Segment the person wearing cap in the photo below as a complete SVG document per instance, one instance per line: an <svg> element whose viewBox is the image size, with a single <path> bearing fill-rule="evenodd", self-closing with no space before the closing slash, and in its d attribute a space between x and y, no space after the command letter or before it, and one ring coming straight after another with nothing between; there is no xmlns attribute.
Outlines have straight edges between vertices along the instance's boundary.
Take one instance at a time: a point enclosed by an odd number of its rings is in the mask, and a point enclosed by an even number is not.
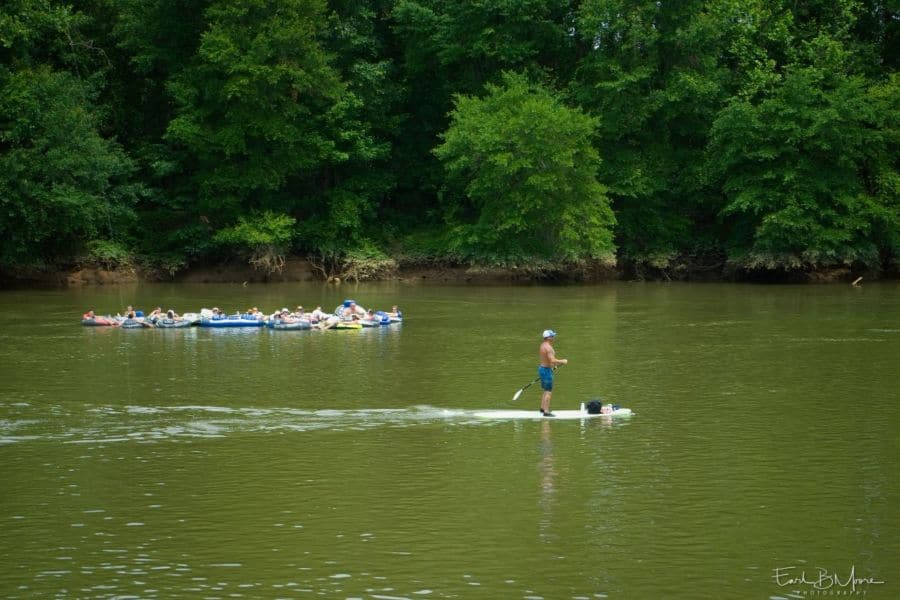
<svg viewBox="0 0 900 600"><path fill-rule="evenodd" d="M538 375L540 379L543 392L541 400L540 411L543 416L548 417L556 416L551 412L550 406L553 384L553 370L560 365L567 364L567 359L557 358L553 346L556 335L555 331L548 329L543 332L542 336L543 340L539 348L540 363L538 370Z"/></svg>

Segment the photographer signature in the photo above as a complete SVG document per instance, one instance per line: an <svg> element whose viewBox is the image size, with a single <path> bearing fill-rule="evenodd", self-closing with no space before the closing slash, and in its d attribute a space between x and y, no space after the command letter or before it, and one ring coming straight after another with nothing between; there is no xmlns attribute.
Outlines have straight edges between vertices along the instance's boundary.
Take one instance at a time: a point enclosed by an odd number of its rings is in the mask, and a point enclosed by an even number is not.
<svg viewBox="0 0 900 600"><path fill-rule="evenodd" d="M782 587L790 585L801 586L805 585L817 590L828 590L834 588L843 588L855 593L857 586L874 585L880 585L885 583L872 577L857 577L854 564L852 565L845 579L837 573L821 567L816 567L810 576L803 567L794 566L780 567L774 568L772 577L776 584Z"/></svg>

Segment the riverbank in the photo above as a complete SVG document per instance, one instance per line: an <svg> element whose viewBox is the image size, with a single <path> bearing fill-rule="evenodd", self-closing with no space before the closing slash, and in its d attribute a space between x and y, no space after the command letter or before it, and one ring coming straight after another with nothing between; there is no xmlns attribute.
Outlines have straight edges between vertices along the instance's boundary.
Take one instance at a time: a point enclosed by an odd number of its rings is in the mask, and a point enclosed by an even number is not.
<svg viewBox="0 0 900 600"><path fill-rule="evenodd" d="M392 280L413 283L473 283L477 284L540 283L597 283L615 281L752 282L803 284L852 283L861 277L866 281L900 278L900 269L877 272L858 270L848 266L803 270L744 270L724 264L712 265L683 263L663 268L625 262L599 262L555 269L486 267L434 262L423 263L403 262L381 272L374 280ZM286 260L281 270L273 273L265 273L245 263L235 262L196 266L171 274L132 266L113 268L94 266L79 266L66 269L21 269L0 271L0 284L4 287L42 287L59 288L149 282L171 281L185 283L248 283L326 281L321 271L305 259L291 258ZM341 277L332 277L329 281L340 284Z"/></svg>

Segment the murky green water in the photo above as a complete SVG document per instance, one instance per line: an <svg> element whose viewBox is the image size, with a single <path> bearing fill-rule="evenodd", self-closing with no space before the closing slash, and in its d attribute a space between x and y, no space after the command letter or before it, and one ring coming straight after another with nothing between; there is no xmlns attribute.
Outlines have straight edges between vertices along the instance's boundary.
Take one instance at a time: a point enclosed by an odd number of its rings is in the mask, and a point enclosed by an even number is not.
<svg viewBox="0 0 900 600"><path fill-rule="evenodd" d="M413 598L808 598L857 592L855 597L900 598L900 376L900 285L804 287L620 284L592 287L482 287L387 284L337 288L296 284L264 286L150 286L0 293L0 308L7 316L0 337L0 591L3 597ZM115 312L128 304L179 309L336 305L346 295L377 309L400 303L407 322L381 330L313 332L88 329L78 324L82 311ZM635 410L630 420L491 422L473 417L475 409L539 406L536 385L511 406L511 395L534 377L540 331L557 329L557 353L571 362L558 373L553 407L571 408L597 394Z"/></svg>

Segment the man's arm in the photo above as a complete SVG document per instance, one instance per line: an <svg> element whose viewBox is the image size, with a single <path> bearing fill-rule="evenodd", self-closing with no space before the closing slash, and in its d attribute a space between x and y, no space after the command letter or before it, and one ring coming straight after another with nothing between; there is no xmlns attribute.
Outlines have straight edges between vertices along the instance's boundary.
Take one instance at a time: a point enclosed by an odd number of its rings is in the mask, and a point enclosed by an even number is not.
<svg viewBox="0 0 900 600"><path fill-rule="evenodd" d="M555 366L565 364L567 364L567 359L557 359L555 353L555 349L550 345L547 351L547 357L550 363Z"/></svg>

